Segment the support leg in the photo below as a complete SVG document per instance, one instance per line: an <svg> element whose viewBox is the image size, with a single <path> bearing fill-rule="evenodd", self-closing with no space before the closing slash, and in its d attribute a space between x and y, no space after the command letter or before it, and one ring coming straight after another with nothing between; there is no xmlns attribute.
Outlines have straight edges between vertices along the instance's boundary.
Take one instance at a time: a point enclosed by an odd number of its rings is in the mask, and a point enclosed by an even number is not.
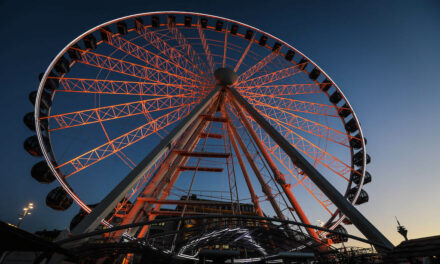
<svg viewBox="0 0 440 264"><path fill-rule="evenodd" d="M194 120L210 105L215 101L220 91L221 86L217 86L200 104L196 106L190 114L185 118L171 131L169 135L162 140L160 144L153 149L117 186L100 202L98 206L94 208L92 212L85 217L72 232L73 235L76 235L93 231L100 223L114 208L117 204L134 185L153 165L166 151L170 149L175 142L185 131Z"/></svg>
<svg viewBox="0 0 440 264"><path fill-rule="evenodd" d="M251 136L256 145L257 145L258 149L263 156L273 173L277 182L282 188L288 199L291 205L302 222L306 224L311 225L311 224L291 190L289 185L286 182L285 178L278 169L268 152L258 137L256 133L245 116L242 112L241 108L235 106L234 108L240 118L242 123L247 130ZM308 234L317 240L321 240L320 239L316 232L312 228L307 228Z"/></svg>
<svg viewBox="0 0 440 264"><path fill-rule="evenodd" d="M285 219L285 218L275 199L269 186L265 181L259 170L256 165L252 157L248 151L246 146L242 140L235 127L231 122L230 124L230 128L232 132L233 137L237 140L240 146L256 176L258 180L259 181L263 191L269 200L275 212L280 219Z"/></svg>
<svg viewBox="0 0 440 264"><path fill-rule="evenodd" d="M157 199L160 197L161 200L166 199L169 193L175 182L178 178L181 172L177 170L181 165L186 164L190 157L185 156L181 156L177 155L172 164L168 164L168 166L164 166L165 170L164 170L161 182L154 188L152 192L145 192L143 196L146 197L153 197ZM197 145L200 139L200 134L206 129L207 123L204 119L200 118L195 127L194 125L194 129L190 130L187 134L189 138L183 139L181 141L181 146L176 146L176 148L186 150L192 152ZM211 116L219 106L222 102L223 95L221 93L218 101L211 106L203 115ZM145 207L141 201L137 201L137 203L141 203L144 209L143 211L148 213L153 208L154 204L150 204ZM148 230L148 226L144 226L141 231L138 237L143 237ZM136 221L143 221L139 218L146 216L138 216ZM155 210L160 209L161 205L156 205ZM153 216L147 215L148 219L153 218Z"/></svg>
<svg viewBox="0 0 440 264"><path fill-rule="evenodd" d="M234 137L229 123L227 127L228 134L235 152L241 169L247 185L249 190L254 207L258 215L264 217L264 215L260 207L257 195L256 195L251 181L248 173L243 159L236 141Z"/></svg>
<svg viewBox="0 0 440 264"><path fill-rule="evenodd" d="M352 222L369 240L382 245L387 248L391 249L395 246L377 229L351 204L343 196L315 167L311 164L274 128L233 88L229 88L227 91L233 102L234 106L238 107L239 103L251 116L265 131L283 150L291 159L293 163L306 173L309 177L323 192Z"/></svg>

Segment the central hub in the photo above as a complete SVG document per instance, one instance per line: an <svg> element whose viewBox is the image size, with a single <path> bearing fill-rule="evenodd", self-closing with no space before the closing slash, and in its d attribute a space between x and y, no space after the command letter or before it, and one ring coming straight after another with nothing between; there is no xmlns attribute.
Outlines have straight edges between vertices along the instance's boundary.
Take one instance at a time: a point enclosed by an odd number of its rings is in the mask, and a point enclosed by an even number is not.
<svg viewBox="0 0 440 264"><path fill-rule="evenodd" d="M220 85L227 86L229 86L235 84L238 78L238 75L232 70L228 68L217 68L219 69L215 70L214 75Z"/></svg>

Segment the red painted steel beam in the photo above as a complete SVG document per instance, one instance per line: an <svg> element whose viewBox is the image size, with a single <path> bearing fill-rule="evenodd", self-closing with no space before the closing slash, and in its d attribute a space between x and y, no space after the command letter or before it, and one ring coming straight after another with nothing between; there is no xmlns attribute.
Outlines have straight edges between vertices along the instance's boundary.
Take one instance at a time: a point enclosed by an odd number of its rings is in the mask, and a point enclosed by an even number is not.
<svg viewBox="0 0 440 264"><path fill-rule="evenodd" d="M91 213L86 216L72 231L72 234L76 235L89 232L97 228L101 221L112 211L125 195L149 170L153 166L157 160L161 158L178 139L183 135L198 116L206 110L218 97L221 87L217 86L204 100L191 111L191 113L187 116L178 124L173 129L138 165L93 209Z"/></svg>
<svg viewBox="0 0 440 264"><path fill-rule="evenodd" d="M199 37L201 41L203 49L205 53L206 58L208 62L209 69L211 73L214 73L215 69L215 62L213 58L212 54L209 48L206 37L205 36L204 31L201 27L199 22L197 28L198 29Z"/></svg>
<svg viewBox="0 0 440 264"><path fill-rule="evenodd" d="M248 80L248 79L256 73L258 72L265 66L275 58L279 54L276 52L271 52L271 53L254 65L241 74L238 78L237 82L241 83L240 82Z"/></svg>
<svg viewBox="0 0 440 264"><path fill-rule="evenodd" d="M187 39L179 30L177 27L170 27L169 30L174 39L178 42L178 46L188 57L194 66L201 70L203 74L208 75L208 78L213 76L208 72L210 71L209 67L206 63L206 59L202 59L199 55L198 53Z"/></svg>
<svg viewBox="0 0 440 264"><path fill-rule="evenodd" d="M197 171L214 172L222 172L223 170L223 168L205 167L187 166L180 166L178 169L181 171Z"/></svg>
<svg viewBox="0 0 440 264"><path fill-rule="evenodd" d="M231 142L235 152L237 158L244 177L249 190L254 207L258 215L263 216L264 216L260 206L258 197L256 194L251 181L247 170L243 159L236 141L233 135L230 124L228 124L227 129L229 136Z"/></svg>
<svg viewBox="0 0 440 264"><path fill-rule="evenodd" d="M288 96L302 94L318 93L322 93L321 89L318 84L312 83L314 84L299 84L277 85L269 85L247 86L246 91L242 91L244 95L259 94L265 95L284 96Z"/></svg>
<svg viewBox="0 0 440 264"><path fill-rule="evenodd" d="M118 151L123 149L174 123L187 116L191 110L190 106L185 106L185 107L177 109L166 114L145 124L109 141L60 165L56 168L66 167L67 170L72 171L65 177L68 177L112 155ZM116 148L111 147L116 145Z"/></svg>
<svg viewBox="0 0 440 264"><path fill-rule="evenodd" d="M50 77L47 79L52 79L60 82L60 85L56 91L59 92L93 93L100 94L113 94L145 96L170 96L187 93L194 95L195 94L202 94L206 93L203 90L207 87L191 85L165 84L161 84L149 81L132 81L112 80L96 79L78 78L56 77Z"/></svg>
<svg viewBox="0 0 440 264"><path fill-rule="evenodd" d="M245 50L242 54L242 55L237 63L234 68L234 72L237 72L244 59L248 53L252 44L254 41L254 36L252 36L252 38L249 42Z"/></svg>
<svg viewBox="0 0 440 264"><path fill-rule="evenodd" d="M154 198L160 196L164 186L164 181L169 180L169 175L173 173L180 166L182 158L178 156L178 152L171 151L167 158L162 163L154 174L149 182L143 189L141 192L141 196L146 197L152 197ZM199 118L195 118L188 128L177 141L175 148L179 148L187 146L188 144L192 145L197 138L194 134L204 121ZM143 217L142 212L151 210L151 206L145 205L145 201L138 197L127 215L123 220L122 224L127 224L135 222L138 219ZM213 109L211 106L203 112L209 112L209 108ZM122 234L116 234L115 237L119 236Z"/></svg>
<svg viewBox="0 0 440 264"><path fill-rule="evenodd" d="M182 76L188 78L194 79L194 81L199 81L203 82L207 84L205 81L200 79L200 75L188 70L188 69L181 65L172 61L162 57L148 50L143 47L139 46L134 43L129 41L124 38L120 37L120 35L114 34L104 29L100 29L108 35L108 41L104 42L106 43L142 61L154 68Z"/></svg>
<svg viewBox="0 0 440 264"><path fill-rule="evenodd" d="M168 110L187 105L195 104L197 102L193 96L183 95L185 96L166 96L121 104L106 106L78 111L42 117L41 120L48 120L52 126L48 131L52 131L81 126L118 119L130 117L138 115L151 113L166 110Z"/></svg>
<svg viewBox="0 0 440 264"><path fill-rule="evenodd" d="M163 163L159 169L159 173L162 175L162 179L155 189L153 193L148 195L148 196L156 199L165 200L168 196L172 188L179 177L181 172L177 169L180 165L186 164L190 157L177 155L177 153L172 152L170 156L176 156L174 160L170 160ZM200 139L200 134L206 129L207 123L203 118L197 118L195 123L193 126L194 129L189 129L184 135L178 146L175 146L175 148L183 147L184 150L193 151ZM155 215L148 214L153 208L154 205L154 210L160 210L162 204L150 204L143 207L143 212L147 213L146 217L150 220L154 219ZM206 115L212 115L217 107L220 100L219 98L206 113ZM149 226L144 226L136 237L141 238L147 234ZM139 215L136 219L137 221L146 216L144 215ZM141 201L136 202L146 204Z"/></svg>
<svg viewBox="0 0 440 264"><path fill-rule="evenodd" d="M292 76L299 73L301 71L297 65L294 66L286 68L257 77L237 83L234 87L238 89L248 90L247 86L257 86L266 84L284 79Z"/></svg>
<svg viewBox="0 0 440 264"><path fill-rule="evenodd" d="M225 205L231 205L231 203L229 202L213 201L205 200L207 201L201 200L167 200L157 199L153 197L138 197L138 199L144 201L148 203L159 204L183 205L206 205L210 206Z"/></svg>
<svg viewBox="0 0 440 264"><path fill-rule="evenodd" d="M202 138L209 138L222 139L223 137L223 135L221 134L205 133L201 133L200 136Z"/></svg>
<svg viewBox="0 0 440 264"><path fill-rule="evenodd" d="M383 245L384 248L393 249L394 247L392 243L364 216L324 177L315 167L302 156L298 150L273 127L255 110L235 89L231 88L227 89L228 95L230 95L236 103L241 105L265 131L283 150L291 159L293 163L306 173L309 177L323 192L353 223L369 240L377 244Z"/></svg>
<svg viewBox="0 0 440 264"><path fill-rule="evenodd" d="M197 157L218 158L227 158L231 156L231 153L224 153L206 152L193 152L182 150L174 150L174 152L176 152L180 155L184 156Z"/></svg>
<svg viewBox="0 0 440 264"><path fill-rule="evenodd" d="M180 216L182 215L182 211L159 211L155 210L150 212L151 215L159 215L176 216ZM185 211L185 215L205 215L208 213L197 212L193 212Z"/></svg>
<svg viewBox="0 0 440 264"><path fill-rule="evenodd" d="M257 104L266 105L266 106L284 110L308 113L318 115L328 116L335 117L339 117L338 112L338 108L334 106L323 104L305 101L298 100L289 98L284 98L279 96L245 92L243 92L243 96L250 100L253 100L252 104Z"/></svg>
<svg viewBox="0 0 440 264"><path fill-rule="evenodd" d="M270 187L266 182L260 172L255 163L246 146L237 131L235 127L231 121L230 126L231 130L234 137L238 142L240 147L245 155L259 182L262 188L263 192L267 197L273 208L275 212L280 219L285 219L285 218L278 204L275 200L274 195L273 195Z"/></svg>
<svg viewBox="0 0 440 264"><path fill-rule="evenodd" d="M154 192L147 197L138 197L136 203L142 203L144 207L143 208L142 212L147 214L140 215L136 218L136 222L143 220L141 219L146 217L148 221L152 220L157 216L150 213L152 209L155 211L159 211L162 205L160 202L150 203L145 206L145 204L148 200L165 201L169 194L172 188L179 177L181 172L176 168L179 166L186 163L188 161L189 157L180 156L174 153L175 159L172 161L164 162L159 169L159 173L163 174L161 182L157 186ZM199 123L197 125L195 132L191 131L187 131L193 133L187 133L187 135L192 135L186 142L185 147L192 151L196 146L199 141L199 137L195 136L206 128L206 123L202 120L198 119ZM144 225L137 236L139 238L143 238L147 233L149 229L149 225Z"/></svg>
<svg viewBox="0 0 440 264"><path fill-rule="evenodd" d="M209 121L218 122L222 122L224 123L229 121L229 119L228 118L220 117L215 117L211 115L201 115L205 120Z"/></svg>
<svg viewBox="0 0 440 264"><path fill-rule="evenodd" d="M282 188L288 199L301 221L305 224L312 225L290 188L290 185L286 183L286 180L284 176L279 170L266 149L260 140L247 119L240 108L235 104L233 104L235 110L238 114L244 127L247 129L253 140L256 144L260 152L263 156L273 173L277 182ZM315 230L311 228L307 228L308 233L313 237L318 240L320 239Z"/></svg>

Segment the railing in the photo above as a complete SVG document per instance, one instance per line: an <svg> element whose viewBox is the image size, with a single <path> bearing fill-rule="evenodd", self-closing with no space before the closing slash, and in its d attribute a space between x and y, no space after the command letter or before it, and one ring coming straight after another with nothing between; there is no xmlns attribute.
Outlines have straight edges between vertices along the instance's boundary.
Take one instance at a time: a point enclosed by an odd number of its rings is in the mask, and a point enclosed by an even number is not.
<svg viewBox="0 0 440 264"><path fill-rule="evenodd" d="M265 217L238 215L217 215L203 215L167 218L115 227L96 231L69 238L58 242L59 245L77 244L76 248L71 246L72 253L81 259L93 257L98 258L128 254L128 253L141 254L147 250L171 257L198 258L198 254L202 248L214 250L237 250L241 254L236 258L245 263L258 259L275 258L284 252L307 252L332 260L354 258L378 255L370 249L346 250L336 249L328 245L326 240L317 240L299 231L298 228L311 228L360 241L372 246L383 247L365 239L316 226L307 225L297 222ZM141 227L145 225L149 226L149 231L145 237L139 238L124 236L117 239L110 234L119 230L126 230L136 227ZM185 224L179 231L176 227L179 221Z"/></svg>

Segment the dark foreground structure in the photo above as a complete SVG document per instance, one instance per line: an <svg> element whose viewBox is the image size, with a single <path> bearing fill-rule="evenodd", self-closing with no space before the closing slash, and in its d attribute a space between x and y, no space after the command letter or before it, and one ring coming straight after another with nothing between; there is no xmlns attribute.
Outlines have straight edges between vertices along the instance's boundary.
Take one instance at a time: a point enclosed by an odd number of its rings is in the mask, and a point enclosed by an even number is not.
<svg viewBox="0 0 440 264"><path fill-rule="evenodd" d="M222 216L228 227L209 232L209 223L213 223L220 218L203 219L186 219L193 221L205 222L207 224L198 228L185 228L177 235L180 244L186 244L180 255L161 250L160 244L165 244L176 234L172 232L159 232L147 242L138 240L110 243L100 236L105 231L97 231L85 236L63 240L57 243L50 242L48 237L43 238L17 228L0 221L2 263L16 263L19 258L21 263L44 263L54 256L63 256L65 263L96 263L101 260L105 263L128 263L128 257L131 263L233 263L233 259L248 253L247 263L439 263L440 249L440 236L429 237L404 241L392 251L387 253L379 253L369 248L346 248L338 249L329 247L326 251L322 251L307 237L295 233L286 234L281 226L264 220L265 226L254 227L264 222L251 218L245 219L249 224L243 224L244 219L233 218ZM284 251L281 247L276 254L270 254L271 243L280 246L291 247L297 245L302 251ZM161 220L152 221L151 226L158 227L178 221L175 217ZM267 258L251 258L257 250L267 250ZM203 248L199 251L198 260L192 260L188 255L196 248ZM62 247L75 241L83 242L68 249ZM193 238L185 240L189 233ZM247 227L248 233L243 232Z"/></svg>

